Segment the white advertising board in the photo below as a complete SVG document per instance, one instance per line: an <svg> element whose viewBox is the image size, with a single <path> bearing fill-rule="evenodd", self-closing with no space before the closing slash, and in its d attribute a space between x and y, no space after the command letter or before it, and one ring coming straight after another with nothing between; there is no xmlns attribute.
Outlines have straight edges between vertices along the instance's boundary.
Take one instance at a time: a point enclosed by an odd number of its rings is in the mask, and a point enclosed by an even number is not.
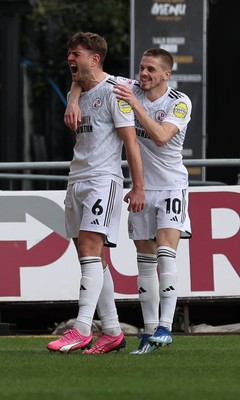
<svg viewBox="0 0 240 400"><path fill-rule="evenodd" d="M75 248L72 242L65 238L64 215L64 205L65 191L1 191L0 196L0 302L8 301L59 301L78 300L79 285L81 276L78 259ZM178 249L177 260L179 271L179 298L240 296L240 186L216 187L190 187L189 212L191 220L193 237L189 240L181 239ZM138 298L137 287L137 275L136 252L132 241L128 238L127 225L127 205L123 202L122 215L117 249L106 249L106 254L114 281L116 299L126 300Z"/></svg>

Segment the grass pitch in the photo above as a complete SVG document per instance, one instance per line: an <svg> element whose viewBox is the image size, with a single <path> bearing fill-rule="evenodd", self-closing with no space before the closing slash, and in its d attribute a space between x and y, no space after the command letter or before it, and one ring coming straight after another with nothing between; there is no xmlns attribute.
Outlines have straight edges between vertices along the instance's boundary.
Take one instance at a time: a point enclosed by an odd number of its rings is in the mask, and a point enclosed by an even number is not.
<svg viewBox="0 0 240 400"><path fill-rule="evenodd" d="M118 352L99 355L83 355L79 350L69 354L51 353L46 348L47 343L55 337L0 337L0 400L6 400L114 400L237 400L240 396L240 335L180 336L175 335L172 345L144 355L130 355L129 352L138 347L139 341L136 337L127 337L127 348Z"/></svg>

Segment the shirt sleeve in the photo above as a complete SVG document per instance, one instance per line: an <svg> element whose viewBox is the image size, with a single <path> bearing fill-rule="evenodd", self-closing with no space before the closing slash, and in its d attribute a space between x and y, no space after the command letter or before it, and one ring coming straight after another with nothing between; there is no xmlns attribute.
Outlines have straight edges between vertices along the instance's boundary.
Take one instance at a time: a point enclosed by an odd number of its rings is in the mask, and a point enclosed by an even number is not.
<svg viewBox="0 0 240 400"><path fill-rule="evenodd" d="M116 128L124 127L133 126L135 125L134 114L132 108L126 101L117 99L116 94L112 92L109 97L109 102L111 113L113 118L114 124Z"/></svg>
<svg viewBox="0 0 240 400"><path fill-rule="evenodd" d="M164 122L169 122L177 126L180 131L188 124L191 119L192 104L190 99L186 95L176 100L171 104L171 106L165 118L164 117Z"/></svg>

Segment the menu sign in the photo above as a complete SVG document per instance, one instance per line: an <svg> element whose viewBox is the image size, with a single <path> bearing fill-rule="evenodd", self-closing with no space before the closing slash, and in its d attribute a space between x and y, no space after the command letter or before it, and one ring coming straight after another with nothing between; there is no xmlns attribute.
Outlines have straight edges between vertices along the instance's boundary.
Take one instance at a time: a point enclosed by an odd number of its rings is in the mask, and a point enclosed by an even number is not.
<svg viewBox="0 0 240 400"><path fill-rule="evenodd" d="M205 135L206 103L206 30L207 4L206 0L172 0L168 1L158 0L131 0L131 77L138 80L138 66L143 52L147 49L153 47L160 47L165 49L173 55L174 61L174 66L171 77L169 81L169 85L187 94L192 101L193 108L192 113L192 117L188 127L183 153L183 157L189 159L205 158L205 153L206 139ZM201 168L189 168L189 176L197 179L202 176L203 172Z"/></svg>

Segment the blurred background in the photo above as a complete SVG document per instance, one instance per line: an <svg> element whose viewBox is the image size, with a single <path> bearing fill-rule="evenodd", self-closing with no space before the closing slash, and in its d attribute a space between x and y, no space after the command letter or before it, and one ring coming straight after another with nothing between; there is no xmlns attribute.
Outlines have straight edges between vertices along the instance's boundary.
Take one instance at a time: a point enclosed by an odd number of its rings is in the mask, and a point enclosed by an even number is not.
<svg viewBox="0 0 240 400"><path fill-rule="evenodd" d="M94 31L105 37L109 45L109 50L104 70L112 74L130 76L130 0L96 0L92 3L87 0L0 0L0 55L1 59L0 72L0 162L37 161L70 161L72 157L72 149L74 142L74 135L64 126L63 117L66 105L66 95L71 85L71 78L67 63L66 41L76 31ZM239 41L240 29L234 0L207 0L207 48L206 131L206 158L239 158L239 146L237 146L238 96L238 83L234 69L240 52ZM236 184L240 167L212 167L206 169L206 180L219 181L228 184ZM66 183L52 182L52 189L60 188ZM34 183L34 188L39 188L40 183ZM135 0L137 5L141 5L141 0ZM14 189L18 189L16 180Z"/></svg>

